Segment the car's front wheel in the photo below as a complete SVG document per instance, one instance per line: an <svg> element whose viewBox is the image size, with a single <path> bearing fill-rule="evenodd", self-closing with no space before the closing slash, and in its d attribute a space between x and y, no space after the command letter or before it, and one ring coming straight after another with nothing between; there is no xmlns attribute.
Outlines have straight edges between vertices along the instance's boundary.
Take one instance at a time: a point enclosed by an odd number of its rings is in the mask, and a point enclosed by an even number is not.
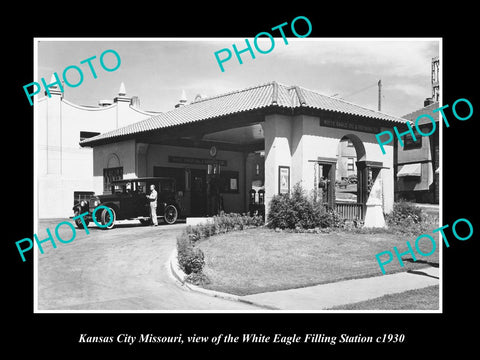
<svg viewBox="0 0 480 360"><path fill-rule="evenodd" d="M108 208L110 209L103 209L101 215L101 224L104 226L101 228L110 230L110 229L114 228L116 219L116 214L114 209L112 208Z"/></svg>
<svg viewBox="0 0 480 360"><path fill-rule="evenodd" d="M178 212L177 208L173 205L168 205L165 209L164 216L165 222L167 222L169 224L174 224L177 220L178 216Z"/></svg>
<svg viewBox="0 0 480 360"><path fill-rule="evenodd" d="M80 229L85 229L83 228L88 227L89 222L90 222L89 220L84 218L82 223L81 217L74 220L76 227ZM78 208L74 213L74 217L76 217L80 215L80 211ZM84 225L85 222L85 227Z"/></svg>

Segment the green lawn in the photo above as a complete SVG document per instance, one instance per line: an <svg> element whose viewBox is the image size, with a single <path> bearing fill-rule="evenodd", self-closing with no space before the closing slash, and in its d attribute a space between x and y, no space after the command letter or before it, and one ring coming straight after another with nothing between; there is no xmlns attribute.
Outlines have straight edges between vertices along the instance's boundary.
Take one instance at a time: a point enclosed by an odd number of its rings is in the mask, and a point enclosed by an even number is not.
<svg viewBox="0 0 480 360"><path fill-rule="evenodd" d="M264 228L258 228L218 235L202 240L198 244L205 254L205 264L204 272L212 282L204 287L238 295L243 295L308 286L339 281L348 279L381 276L381 271L375 257L377 253L388 250L393 251L393 246L397 246L400 252L405 252L407 239L414 246L415 236L383 233L362 233L356 234L346 231L340 231L324 234L278 232ZM410 255L403 256L405 266L401 267L396 258L385 267L387 274L402 271L417 269L430 265L439 266L438 245L434 254L427 257L417 256L417 262L413 262ZM431 248L428 243L421 243L423 252L428 253Z"/></svg>
<svg viewBox="0 0 480 360"><path fill-rule="evenodd" d="M409 310L413 309L418 310L439 310L439 285L419 289L406 291L401 293L387 295L369 300L340 306L334 307L328 310Z"/></svg>

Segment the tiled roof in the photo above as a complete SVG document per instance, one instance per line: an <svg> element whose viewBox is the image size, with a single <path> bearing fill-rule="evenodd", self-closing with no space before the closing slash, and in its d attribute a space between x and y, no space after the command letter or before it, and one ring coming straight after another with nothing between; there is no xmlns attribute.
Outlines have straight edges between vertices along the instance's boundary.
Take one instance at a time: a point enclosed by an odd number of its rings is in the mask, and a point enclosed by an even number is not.
<svg viewBox="0 0 480 360"><path fill-rule="evenodd" d="M285 86L274 81L267 83L215 96L200 99L191 103L151 117L142 121L83 140L79 145L86 146L100 141L105 142L116 140L129 135L196 122L219 117L277 106L281 108L289 108L293 110L297 108L306 108L329 111L397 123L405 123L407 120L362 107L337 98L326 96L298 86Z"/></svg>
<svg viewBox="0 0 480 360"><path fill-rule="evenodd" d="M439 102L433 102L433 103L426 106L420 109L418 109L414 111L403 116L404 119L409 120L415 122L416 119L421 115L427 114L428 115L434 118L434 119L437 123L439 120L439 112L433 112L433 110L435 110L440 107ZM418 122L419 125L427 124L431 124L431 120L430 119L426 117L422 117Z"/></svg>

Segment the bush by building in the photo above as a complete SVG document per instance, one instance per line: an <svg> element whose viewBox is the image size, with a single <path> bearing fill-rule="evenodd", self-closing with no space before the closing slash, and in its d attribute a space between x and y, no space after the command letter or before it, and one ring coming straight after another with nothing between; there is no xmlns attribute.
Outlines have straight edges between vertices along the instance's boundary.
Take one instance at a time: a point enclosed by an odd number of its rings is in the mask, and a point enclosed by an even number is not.
<svg viewBox="0 0 480 360"><path fill-rule="evenodd" d="M180 266L184 272L188 275L192 273L200 273L202 270L205 263L204 259L204 255L200 248L195 247L194 242L186 233L182 233L177 239L177 245L178 261Z"/></svg>
<svg viewBox="0 0 480 360"><path fill-rule="evenodd" d="M333 227L342 227L344 223L343 219L332 209L328 209L319 202L315 202L311 197L307 196L300 184L294 184L291 194L283 194L275 195L270 202L267 221L267 226L271 228L288 229L296 229L300 230L305 229Z"/></svg>
<svg viewBox="0 0 480 360"><path fill-rule="evenodd" d="M213 217L211 222L192 226L187 226L186 232L194 242L202 238L206 238L210 236L231 231L247 229L248 228L260 226L264 224L264 219L260 216L249 216L245 214L230 213L216 216Z"/></svg>
<svg viewBox="0 0 480 360"><path fill-rule="evenodd" d="M419 207L413 203L401 200L403 201L395 202L391 214L385 214L385 219L388 227L391 232L410 234L414 235L418 235L431 232L433 228L438 227L438 217L429 215Z"/></svg>
<svg viewBox="0 0 480 360"><path fill-rule="evenodd" d="M389 225L408 225L421 223L424 218L426 214L422 210L421 208L409 202L403 200L398 202L394 203L393 209L391 213L386 215L386 220Z"/></svg>

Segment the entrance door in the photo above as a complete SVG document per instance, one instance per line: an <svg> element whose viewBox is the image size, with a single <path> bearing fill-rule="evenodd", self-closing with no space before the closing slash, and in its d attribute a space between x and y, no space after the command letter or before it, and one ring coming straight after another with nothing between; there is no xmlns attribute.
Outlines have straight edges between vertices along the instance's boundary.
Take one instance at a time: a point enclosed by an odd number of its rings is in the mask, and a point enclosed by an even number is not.
<svg viewBox="0 0 480 360"><path fill-rule="evenodd" d="M318 186L317 184L318 192L318 199L325 205L333 209L335 202L335 170L336 168L335 163L317 162L318 170Z"/></svg>
<svg viewBox="0 0 480 360"><path fill-rule="evenodd" d="M206 177L206 171L197 169L191 169L191 212L192 216L202 216L206 215L206 199L207 201L206 194L207 190Z"/></svg>

